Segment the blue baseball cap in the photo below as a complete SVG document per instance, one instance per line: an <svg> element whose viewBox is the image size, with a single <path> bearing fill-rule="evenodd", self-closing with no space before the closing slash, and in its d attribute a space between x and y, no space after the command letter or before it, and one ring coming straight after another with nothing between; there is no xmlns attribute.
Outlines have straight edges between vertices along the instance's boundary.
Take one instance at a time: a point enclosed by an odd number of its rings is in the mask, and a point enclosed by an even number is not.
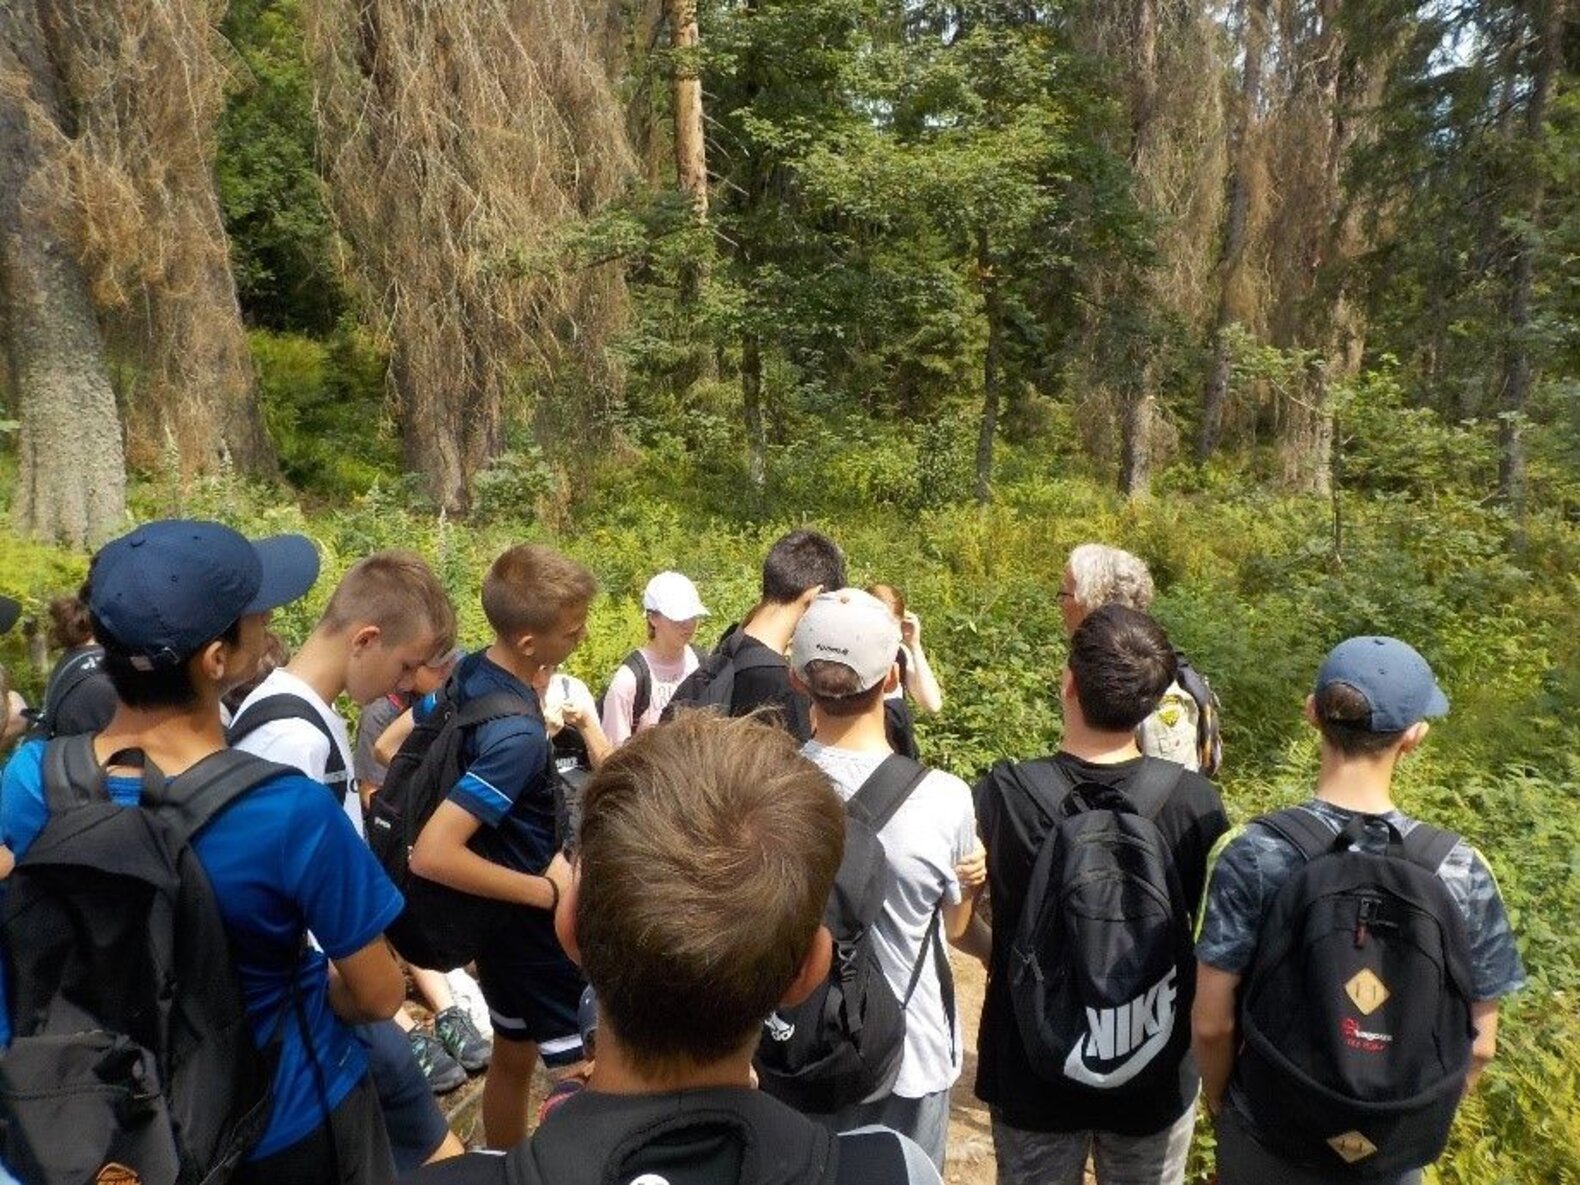
<svg viewBox="0 0 1580 1185"><path fill-rule="evenodd" d="M1399 732L1426 718L1442 716L1449 712L1449 701L1437 683L1428 663L1413 647L1398 639L1382 636L1360 636L1343 641L1330 652L1319 669L1316 681L1317 693L1334 683L1343 683L1357 690L1371 707L1368 732Z"/></svg>
<svg viewBox="0 0 1580 1185"><path fill-rule="evenodd" d="M129 654L135 667L145 670L180 665L244 616L264 612L298 599L311 588L319 573L319 558L313 543L302 535L282 535L254 541L219 523L189 520L168 520L149 523L105 545L94 558L90 571L90 609L116 649Z"/></svg>

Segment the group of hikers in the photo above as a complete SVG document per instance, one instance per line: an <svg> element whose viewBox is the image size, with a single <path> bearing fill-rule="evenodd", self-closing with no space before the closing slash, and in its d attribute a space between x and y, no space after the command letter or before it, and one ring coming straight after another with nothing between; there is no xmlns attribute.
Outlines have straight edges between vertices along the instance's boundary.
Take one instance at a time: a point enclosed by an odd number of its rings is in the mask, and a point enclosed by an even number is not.
<svg viewBox="0 0 1580 1185"><path fill-rule="evenodd" d="M1495 1052L1498 1004L1525 976L1491 870L1468 842L1398 810L1391 779L1449 705L1422 655L1393 637L1351 637L1327 654L1303 709L1321 740L1313 797L1234 827L1213 779L1222 756L1216 696L1148 612L1155 590L1141 559L1100 543L1074 549L1057 588L1069 659L1049 676L1063 711L1059 751L998 762L972 786L923 762L911 710L941 710L944 694L899 589L847 587L845 557L826 535L797 529L767 551L758 604L708 652L694 644L708 608L685 574L659 572L643 592L647 640L611 673L601 698L560 669L583 639L597 583L584 567L543 544L516 545L497 558L481 583L488 644L463 654L446 591L416 553L381 551L350 566L307 639L289 656L267 629L270 612L308 594L320 575L315 545L298 535L249 540L220 523L153 521L101 548L79 593L50 608L60 657L36 711L0 685L13 750L0 779L0 1179L43 1185L497 1183L938 1183L948 1153L950 1094L967 1060L948 947L988 969L974 1067L1003 1185L1181 1183L1201 1099L1213 1121L1220 1183L1414 1182L1443 1149L1457 1105ZM466 1153L435 1099L479 1071L485 1153ZM529 1137L529 1090L539 1061L554 1084ZM0 598L0 631L15 625L20 607ZM355 739L339 702L359 704Z"/></svg>

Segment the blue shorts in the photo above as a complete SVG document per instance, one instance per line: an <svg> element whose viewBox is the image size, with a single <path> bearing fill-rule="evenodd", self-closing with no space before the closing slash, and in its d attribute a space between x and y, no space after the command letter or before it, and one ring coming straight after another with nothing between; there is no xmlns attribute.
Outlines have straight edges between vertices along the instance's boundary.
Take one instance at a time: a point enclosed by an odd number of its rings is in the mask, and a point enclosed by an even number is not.
<svg viewBox="0 0 1580 1185"><path fill-rule="evenodd" d="M496 1040L538 1043L541 1060L551 1069L574 1065L584 1058L577 1006L587 982L554 939L551 926L545 930L546 911L530 910L519 922L503 928L508 940L496 939L476 960L477 980L489 1012Z"/></svg>
<svg viewBox="0 0 1580 1185"><path fill-rule="evenodd" d="M393 1020L357 1026L354 1031L367 1054L371 1075L388 1135L391 1152L397 1173L411 1172L426 1162L439 1147L449 1133L448 1126L414 1054L407 1036Z"/></svg>

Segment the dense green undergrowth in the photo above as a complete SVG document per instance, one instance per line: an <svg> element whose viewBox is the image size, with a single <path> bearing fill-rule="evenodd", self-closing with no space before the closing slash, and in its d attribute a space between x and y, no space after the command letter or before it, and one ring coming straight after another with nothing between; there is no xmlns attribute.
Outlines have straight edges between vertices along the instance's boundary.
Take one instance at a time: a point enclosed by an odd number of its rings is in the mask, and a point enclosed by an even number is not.
<svg viewBox="0 0 1580 1185"><path fill-rule="evenodd" d="M1400 775L1400 804L1473 836L1497 872L1519 933L1532 986L1506 1006L1499 1061L1465 1106L1438 1179L1459 1185L1580 1180L1580 946L1574 933L1580 900L1580 530L1556 517L1531 519L1523 552L1510 550L1508 522L1442 472L1346 494L1342 551L1335 555L1330 503L1276 497L1229 471L1167 473L1152 499L1127 505L1083 472L1074 457L1012 452L1002 462L996 500L984 510L939 496L961 471L949 437L853 421L810 429L776 454L768 491L747 497L725 435L711 440L706 423L567 471L524 456L496 482L485 520L461 525L430 512L409 482L341 468L361 493L299 500L223 478L180 491L158 480L137 486L134 514L213 516L253 533L303 529L321 546L326 574L309 598L278 613L276 627L289 641L301 639L345 566L377 547L414 546L429 557L456 599L466 642L485 638L477 585L492 556L519 539L550 539L594 569L603 591L591 614L589 639L568 665L597 689L641 636L640 591L651 572L671 566L691 574L714 612L705 640L751 605L762 551L784 529L809 524L832 533L848 552L852 581L899 584L923 618L923 637L946 690L945 712L919 724L926 755L969 780L1000 756L1043 753L1059 741L1055 688L1065 649L1054 592L1067 550L1086 539L1114 541L1147 558L1160 585L1156 613L1221 694L1226 736L1225 796L1236 818L1307 795L1315 767L1315 744L1299 709L1321 654L1347 634L1386 631L1409 639L1432 660L1454 708ZM0 589L34 608L80 579L85 559L1 535ZM36 691L19 635L0 642L0 657Z"/></svg>

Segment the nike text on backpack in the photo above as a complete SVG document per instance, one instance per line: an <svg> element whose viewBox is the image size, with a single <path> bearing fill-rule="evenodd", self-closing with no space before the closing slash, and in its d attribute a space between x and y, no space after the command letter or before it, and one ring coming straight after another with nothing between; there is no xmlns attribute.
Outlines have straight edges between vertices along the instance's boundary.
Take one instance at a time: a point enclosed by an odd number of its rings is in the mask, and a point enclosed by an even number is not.
<svg viewBox="0 0 1580 1185"><path fill-rule="evenodd" d="M57 735L59 711L70 695L99 672L104 652L102 647L94 645L85 647L54 673L46 687L41 708L28 713L33 725L28 735L30 739L52 739Z"/></svg>
<svg viewBox="0 0 1580 1185"><path fill-rule="evenodd" d="M942 941L940 912L935 909L903 999L897 997L885 977L876 952L874 930L893 882L879 833L926 775L926 769L907 757L889 755L847 803L846 846L824 916L835 945L829 977L800 1005L770 1014L754 1061L762 1089L803 1112L823 1114L886 1094L899 1072L905 1032L905 1012L929 955L934 959L951 1034L954 1023L953 983Z"/></svg>
<svg viewBox="0 0 1580 1185"><path fill-rule="evenodd" d="M679 684L661 716L662 722L671 719L676 711L682 708L716 709L729 716L733 711L735 676L740 671L770 668L783 665L782 660L760 647L743 657L738 654L749 638L738 626L731 626L712 653L701 660L700 665Z"/></svg>
<svg viewBox="0 0 1580 1185"><path fill-rule="evenodd" d="M89 735L50 742L42 762L49 821L12 874L3 913L4 945L10 951L16 1039L0 1062L0 1160L31 1185L71 1185L110 1180L172 1185L222 1183L267 1128L277 1045L256 1049L222 916L190 842L219 813L259 784L295 771L234 750L216 752L169 782L135 750L112 755L110 764L143 766L141 806L122 807L111 800Z"/></svg>
<svg viewBox="0 0 1580 1185"><path fill-rule="evenodd" d="M1266 816L1256 822L1297 848L1305 862L1276 895L1240 994L1239 1021L1244 1041L1235 1069L1235 1097L1247 1109L1259 1136L1279 1154L1337 1176L1395 1175L1434 1161L1444 1148L1471 1061L1473 1039L1468 944L1463 917L1437 872L1459 837L1420 823L1404 836L1390 824L1387 855L1375 855L1356 848L1368 819L1358 815L1340 834L1298 807Z"/></svg>
<svg viewBox="0 0 1580 1185"><path fill-rule="evenodd" d="M367 839L377 859L405 898L405 910L385 934L400 955L415 966L447 971L471 962L512 911L511 904L462 892L417 875L409 867L410 854L422 830L465 771L466 738L485 722L520 715L543 719L535 701L502 690L462 702L454 674L438 694L432 711L414 728L391 761L383 786L373 797L367 820ZM551 763L547 772L556 788L560 785Z"/></svg>
<svg viewBox="0 0 1580 1185"><path fill-rule="evenodd" d="M1074 784L1055 762L1038 764L1063 783L1061 788L1031 790L1021 769L1015 779L1053 822L1038 853L1012 943L1008 975L1015 1017L1032 1068L1042 1077L1065 1088L1116 1099L1145 1094L1177 1080L1179 1064L1189 1045L1189 1002L1193 993L1195 967L1187 908L1167 842L1154 821L1184 772L1174 763L1146 757L1127 791L1090 782Z"/></svg>
<svg viewBox="0 0 1580 1185"><path fill-rule="evenodd" d="M250 734L266 724L287 720L299 720L312 725L329 743L329 752L323 782L341 802L355 787L355 782L345 764L340 747L333 733L318 711L303 697L287 692L267 696L248 705L231 723L227 730L227 743L234 747Z"/></svg>

